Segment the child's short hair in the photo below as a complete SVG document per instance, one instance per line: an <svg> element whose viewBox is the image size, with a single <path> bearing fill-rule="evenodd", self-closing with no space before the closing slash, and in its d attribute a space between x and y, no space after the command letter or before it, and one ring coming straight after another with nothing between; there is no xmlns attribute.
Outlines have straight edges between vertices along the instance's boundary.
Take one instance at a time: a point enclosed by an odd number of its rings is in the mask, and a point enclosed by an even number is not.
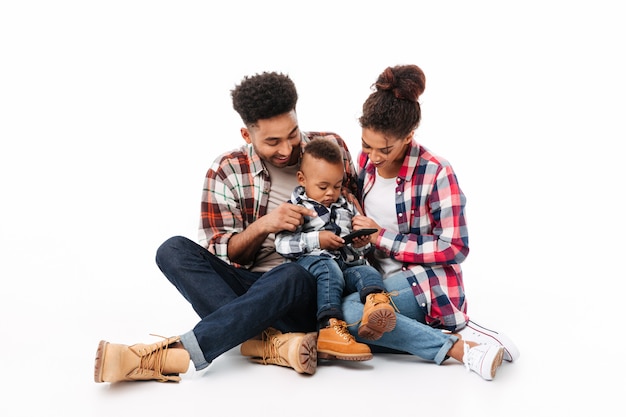
<svg viewBox="0 0 626 417"><path fill-rule="evenodd" d="M304 146L303 154L307 154L316 159L321 159L333 164L339 164L343 165L343 159L341 151L337 143L328 139L319 138L311 141Z"/></svg>

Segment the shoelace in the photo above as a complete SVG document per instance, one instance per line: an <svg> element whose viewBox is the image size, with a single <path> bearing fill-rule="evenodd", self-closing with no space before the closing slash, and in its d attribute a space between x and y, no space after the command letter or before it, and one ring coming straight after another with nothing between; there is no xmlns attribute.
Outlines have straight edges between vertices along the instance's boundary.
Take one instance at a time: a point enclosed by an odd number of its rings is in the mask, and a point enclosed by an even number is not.
<svg viewBox="0 0 626 417"><path fill-rule="evenodd" d="M338 334L345 340L353 339L353 336L349 333L348 328L349 325L344 321L337 320L333 326L334 330Z"/></svg>
<svg viewBox="0 0 626 417"><path fill-rule="evenodd" d="M263 347L263 356L262 360L264 364L279 362L281 358L278 351L280 345L280 341L275 337L275 333L265 330L262 335Z"/></svg>
<svg viewBox="0 0 626 417"><path fill-rule="evenodd" d="M374 303L375 305L378 304L386 302L390 303L396 312L399 312L399 310L395 304L392 297L397 295L400 293L397 291L394 291L390 292L384 292L376 294L375 295L376 295L380 294L385 296L387 300L383 301L377 301L377 299ZM375 296L374 299L378 298Z"/></svg>
<svg viewBox="0 0 626 417"><path fill-rule="evenodd" d="M140 354L140 364L138 370L139 373L150 372L155 372L159 378L160 381L166 381L167 379L162 373L167 357L167 353L170 343L167 343L153 350L146 349L139 349L138 353ZM153 336L160 337L166 340L169 338L160 335L150 334ZM154 345L148 345L149 347Z"/></svg>

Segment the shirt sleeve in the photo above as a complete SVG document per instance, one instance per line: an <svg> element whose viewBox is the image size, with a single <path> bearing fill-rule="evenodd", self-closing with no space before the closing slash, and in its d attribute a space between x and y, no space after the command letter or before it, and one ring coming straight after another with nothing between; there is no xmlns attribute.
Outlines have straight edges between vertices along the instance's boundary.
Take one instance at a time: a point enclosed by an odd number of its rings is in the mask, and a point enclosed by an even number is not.
<svg viewBox="0 0 626 417"><path fill-rule="evenodd" d="M245 225L241 208L240 198L237 194L238 187L230 180L236 176L236 172L229 173L229 168L237 165L224 159L220 162L216 162L208 171L205 177L201 201L201 212L199 230L199 243L225 262L231 263L228 257L228 241L233 234L243 231Z"/></svg>
<svg viewBox="0 0 626 417"><path fill-rule="evenodd" d="M276 251L283 256L289 259L296 259L312 251L320 248L319 237L319 226L310 217L305 216L304 224L299 226L294 232L284 231L276 234L275 238L275 242ZM313 208L304 203L298 205L307 208Z"/></svg>
<svg viewBox="0 0 626 417"><path fill-rule="evenodd" d="M296 259L313 250L319 248L319 231L303 232L300 227L296 232L281 232L276 235L275 241L276 251L283 256L289 259Z"/></svg>
<svg viewBox="0 0 626 417"><path fill-rule="evenodd" d="M464 261L469 252L467 229L464 211L466 200L458 184L455 174L449 164L440 167L428 198L427 213L419 213L416 208L414 215L425 216L429 221L419 220L430 224L429 231L412 230L406 234L398 234L382 228L377 245L388 250L391 257L400 262L412 264L431 265L442 265L457 264Z"/></svg>

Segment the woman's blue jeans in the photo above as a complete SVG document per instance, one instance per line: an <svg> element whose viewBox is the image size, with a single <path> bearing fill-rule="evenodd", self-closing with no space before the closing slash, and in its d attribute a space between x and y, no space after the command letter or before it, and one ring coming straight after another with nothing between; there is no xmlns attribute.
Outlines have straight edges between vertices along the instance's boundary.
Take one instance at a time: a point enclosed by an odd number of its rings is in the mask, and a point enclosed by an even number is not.
<svg viewBox="0 0 626 417"><path fill-rule="evenodd" d="M341 306L343 295L356 292L363 301L367 292L384 291L382 276L376 269L368 265L362 265L348 266L341 261L327 256L307 255L298 258L297 263L307 270L317 279L317 320L321 322L330 318L344 319Z"/></svg>
<svg viewBox="0 0 626 417"><path fill-rule="evenodd" d="M312 275L296 263L285 263L265 273L252 272L245 269L234 267L219 259L202 246L182 236L176 236L165 241L157 250L156 263L166 277L190 303L201 319L193 329L181 336L181 341L188 351L197 370L205 368L218 356L245 341L259 334L268 327L273 327L283 332L316 332L316 281Z"/></svg>
<svg viewBox="0 0 626 417"><path fill-rule="evenodd" d="M396 315L396 328L390 332L384 333L380 339L374 341L358 338L358 325L349 327L350 332L356 337L358 341L370 345L373 352L398 352L409 353L430 361L440 364L447 358L447 353L458 338L426 324L423 311L418 305L410 285L403 274L399 273L387 277L383 282L387 292L398 292L391 297L398 311ZM349 323L356 323L361 320L364 307L357 292L344 297L342 307L345 319Z"/></svg>

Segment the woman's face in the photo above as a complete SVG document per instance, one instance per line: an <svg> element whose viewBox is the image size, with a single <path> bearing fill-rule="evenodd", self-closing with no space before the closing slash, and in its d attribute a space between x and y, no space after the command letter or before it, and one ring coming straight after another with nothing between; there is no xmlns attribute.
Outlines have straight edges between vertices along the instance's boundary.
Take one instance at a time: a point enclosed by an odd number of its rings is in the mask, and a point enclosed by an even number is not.
<svg viewBox="0 0 626 417"><path fill-rule="evenodd" d="M405 138L396 138L385 136L383 133L366 128L362 128L362 151L367 154L371 163L376 167L378 174L386 178L397 176L405 157L406 150L413 138L413 132Z"/></svg>

